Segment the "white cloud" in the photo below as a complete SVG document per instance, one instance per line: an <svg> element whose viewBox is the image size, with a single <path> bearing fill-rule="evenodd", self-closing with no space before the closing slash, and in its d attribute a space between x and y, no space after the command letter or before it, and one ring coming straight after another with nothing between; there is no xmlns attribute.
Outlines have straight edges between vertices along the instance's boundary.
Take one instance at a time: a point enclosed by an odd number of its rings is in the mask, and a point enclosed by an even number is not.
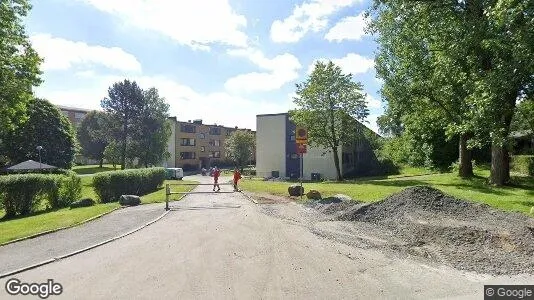
<svg viewBox="0 0 534 300"><path fill-rule="evenodd" d="M354 53L349 53L344 57L336 59L331 59L332 62L340 67L346 74L350 73L354 75L357 74L367 73L369 71L374 68L374 60ZM320 59L316 60L308 67L308 74L311 74L317 61L325 62L329 60L325 58Z"/></svg>
<svg viewBox="0 0 534 300"><path fill-rule="evenodd" d="M168 78L160 76L131 76L129 80L135 80L144 90L154 86L158 89L160 96L165 98L170 107L171 116L176 116L178 120L185 121L195 119L203 119L204 123L255 129L256 125L256 114L287 112L292 105L287 101L256 101L224 92L202 93ZM43 87L37 87L36 94L40 97L45 98L56 104L92 109L100 109L100 101L107 96L107 89L114 83L125 79L120 76L95 76L86 80L89 86L85 88L64 91L56 90L49 90Z"/></svg>
<svg viewBox="0 0 534 300"><path fill-rule="evenodd" d="M367 107L371 109L376 109L381 108L382 104L382 103L380 100L376 99L368 94L367 95L366 99L367 105Z"/></svg>
<svg viewBox="0 0 534 300"><path fill-rule="evenodd" d="M247 36L241 29L247 26L247 19L233 10L228 0L212 0L208 1L188 0L84 0L77 0L87 3L104 12L114 15L126 25L159 33L174 40L180 44L189 46L195 49L208 50L210 45L219 43L232 46L245 47L247 43Z"/></svg>
<svg viewBox="0 0 534 300"><path fill-rule="evenodd" d="M89 45L84 42L77 42L55 37L48 34L38 34L31 37L32 44L35 49L44 60L42 67L43 71L50 70L67 70L75 66L85 66L100 65L112 69L137 72L141 72L141 65L134 55L126 52L122 48L114 47L110 48L96 45Z"/></svg>
<svg viewBox="0 0 534 300"><path fill-rule="evenodd" d="M325 37L328 41L335 41L340 42L344 40L359 40L365 35L366 35L365 31L368 21L365 17L363 12L362 12L356 16L352 16L346 17L341 20L334 26L329 30Z"/></svg>
<svg viewBox="0 0 534 300"><path fill-rule="evenodd" d="M237 49L228 51L228 55L244 57L248 59L266 72L255 72L242 74L229 78L225 83L225 88L229 91L236 93L245 93L259 91L272 91L280 88L285 84L298 78L298 72L302 67L297 57L288 53L281 54L271 59L267 58L261 51L249 48L247 49Z"/></svg>
<svg viewBox="0 0 534 300"><path fill-rule="evenodd" d="M271 39L275 42L286 42L290 43L299 41L302 38L310 31L314 32L318 32L324 29L328 24L328 17L338 11L344 8L349 7L357 3L362 3L364 0L310 0L294 7L292 14L283 20L276 20L272 23L270 33Z"/></svg>

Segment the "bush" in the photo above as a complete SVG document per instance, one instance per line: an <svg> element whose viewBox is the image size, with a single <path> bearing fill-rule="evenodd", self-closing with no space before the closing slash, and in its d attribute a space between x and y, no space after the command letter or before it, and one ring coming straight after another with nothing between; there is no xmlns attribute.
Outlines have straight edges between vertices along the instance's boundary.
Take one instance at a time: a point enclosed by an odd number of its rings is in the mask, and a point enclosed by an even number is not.
<svg viewBox="0 0 534 300"><path fill-rule="evenodd" d="M59 191L61 183L62 175L27 174L22 174L18 175L14 175L0 176L0 198L2 206L5 210L7 217L12 217L18 215L27 215L34 211L39 207L43 200L48 200L49 204L54 208L54 204L59 203Z"/></svg>
<svg viewBox="0 0 534 300"><path fill-rule="evenodd" d="M80 198L82 194L82 189L81 178L74 173L71 173L67 176L62 176L60 184L58 202L54 205L51 206L57 208L62 207L67 207L72 203Z"/></svg>
<svg viewBox="0 0 534 300"><path fill-rule="evenodd" d="M517 172L520 173L527 175L534 176L534 155L514 155L516 156L512 156L511 165L511 171Z"/></svg>
<svg viewBox="0 0 534 300"><path fill-rule="evenodd" d="M139 169L116 171L109 171L96 174L93 178L93 187L100 200L105 203L109 202L118 201L121 195L136 195L141 196L157 190L163 183L165 178L165 168L148 168L146 169Z"/></svg>
<svg viewBox="0 0 534 300"><path fill-rule="evenodd" d="M80 200L72 202L70 205L70 208L72 208L87 207L95 205L95 201L93 199L89 198L85 198Z"/></svg>

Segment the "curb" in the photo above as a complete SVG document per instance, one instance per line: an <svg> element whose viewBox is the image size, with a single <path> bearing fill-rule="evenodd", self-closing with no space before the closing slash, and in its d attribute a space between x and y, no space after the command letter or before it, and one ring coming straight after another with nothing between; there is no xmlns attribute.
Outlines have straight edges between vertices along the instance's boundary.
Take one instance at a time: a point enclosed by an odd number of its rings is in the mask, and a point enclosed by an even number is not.
<svg viewBox="0 0 534 300"><path fill-rule="evenodd" d="M28 236L20 238L0 244L0 247L10 244L26 240L35 238L44 235L71 228L78 226L97 219L102 217L124 207L120 206L101 214L71 225L50 230L42 232Z"/></svg>
<svg viewBox="0 0 534 300"><path fill-rule="evenodd" d="M246 193L242 191L238 192L240 193L245 196L245 197L251 201L255 204L258 204L258 202L252 197L246 194Z"/></svg>
<svg viewBox="0 0 534 300"><path fill-rule="evenodd" d="M87 247L67 254L50 259L19 269L2 274L0 274L0 279L13 275L39 267L62 259L67 258L106 244L132 234L158 221L168 214L170 211L165 211L164 213L155 219L139 227L121 235L112 238L107 240Z"/></svg>

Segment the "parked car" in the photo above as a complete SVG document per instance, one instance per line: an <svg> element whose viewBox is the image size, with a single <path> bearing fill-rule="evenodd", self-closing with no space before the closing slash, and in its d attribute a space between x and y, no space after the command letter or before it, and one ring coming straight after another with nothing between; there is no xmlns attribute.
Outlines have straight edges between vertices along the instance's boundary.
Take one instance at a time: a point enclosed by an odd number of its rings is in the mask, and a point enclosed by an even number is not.
<svg viewBox="0 0 534 300"><path fill-rule="evenodd" d="M166 168L166 178L169 179L182 180L184 176L184 173L182 168Z"/></svg>

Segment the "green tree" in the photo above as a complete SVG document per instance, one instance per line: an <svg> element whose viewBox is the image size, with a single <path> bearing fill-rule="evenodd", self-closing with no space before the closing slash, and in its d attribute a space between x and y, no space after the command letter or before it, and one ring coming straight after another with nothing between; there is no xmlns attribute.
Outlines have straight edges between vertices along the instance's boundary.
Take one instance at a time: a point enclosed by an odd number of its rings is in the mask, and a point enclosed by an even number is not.
<svg viewBox="0 0 534 300"><path fill-rule="evenodd" d="M171 126L168 121L169 113L169 106L164 99L159 96L157 89L151 88L143 92L143 107L142 112L135 124L135 131L132 136L132 142L134 146L136 155L139 159L139 164L147 167L153 165L159 165L162 161L168 157L167 144L171 134Z"/></svg>
<svg viewBox="0 0 534 300"><path fill-rule="evenodd" d="M252 160L255 149L255 136L251 132L243 130L236 130L226 139L225 144L225 150L228 158L232 160L236 167L238 167L242 172L244 167Z"/></svg>
<svg viewBox="0 0 534 300"><path fill-rule="evenodd" d="M517 110L514 116L511 127L515 131L531 131L532 134L534 134L534 100L524 100L517 105Z"/></svg>
<svg viewBox="0 0 534 300"><path fill-rule="evenodd" d="M18 163L30 159L39 161L39 152L36 150L38 146L42 146L41 157L42 162L48 164L61 168L70 169L72 165L76 151L76 142L74 130L69 120L62 114L58 108L46 100L40 99L33 99L28 106L28 118L23 124L13 131L9 133L5 139L6 143L5 150L6 155L12 163Z"/></svg>
<svg viewBox="0 0 534 300"><path fill-rule="evenodd" d="M113 168L116 169L116 165L121 161L121 150L119 144L114 141L110 141L106 146L104 150L104 158L113 165Z"/></svg>
<svg viewBox="0 0 534 300"><path fill-rule="evenodd" d="M135 126L144 107L144 96L142 90L135 81L124 80L123 82L118 82L108 89L108 97L101 101L101 106L106 112L110 114L110 121L111 119L110 128L112 134L119 144L121 157L120 159L121 169L125 169L128 156L128 151L132 136L135 132Z"/></svg>
<svg viewBox="0 0 534 300"><path fill-rule="evenodd" d="M332 152L338 180L342 180L338 151L343 145L353 143L361 134L356 128L357 120L364 120L368 113L365 100L366 95L362 92L363 88L361 83L352 81L352 74L343 74L341 68L330 61L325 63L319 61L315 65L313 72L305 81L296 85L297 96L293 99L298 108L289 112L293 122L308 129L308 139L310 145L324 147Z"/></svg>
<svg viewBox="0 0 534 300"><path fill-rule="evenodd" d="M104 151L108 143L107 140L108 122L108 118L105 113L96 111L91 111L83 119L77 131L77 135L83 155L89 158L94 159L99 161L100 167L102 167L104 158Z"/></svg>
<svg viewBox="0 0 534 300"><path fill-rule="evenodd" d="M467 172L471 168L465 164L471 159L466 150L467 144L480 147L489 141L492 145L492 168L490 181L500 186L509 180L509 163L506 143L517 99L531 94L533 89L534 57L534 33L531 29L534 24L534 19L531 0L507 0L426 1L375 0L372 11L373 21L372 29L378 31L380 48L377 58L377 73L386 80L383 92L391 109L391 115L416 114L422 118L431 115L440 115L447 120L447 136L460 135L460 162Z"/></svg>
<svg viewBox="0 0 534 300"><path fill-rule="evenodd" d="M24 26L23 19L28 13L31 7L27 0L0 0L0 136L11 130L24 121L27 104L30 102L33 96L32 92L32 88L40 84L40 73L39 68L41 60L32 47L26 34ZM2 141L0 138L0 146Z"/></svg>

